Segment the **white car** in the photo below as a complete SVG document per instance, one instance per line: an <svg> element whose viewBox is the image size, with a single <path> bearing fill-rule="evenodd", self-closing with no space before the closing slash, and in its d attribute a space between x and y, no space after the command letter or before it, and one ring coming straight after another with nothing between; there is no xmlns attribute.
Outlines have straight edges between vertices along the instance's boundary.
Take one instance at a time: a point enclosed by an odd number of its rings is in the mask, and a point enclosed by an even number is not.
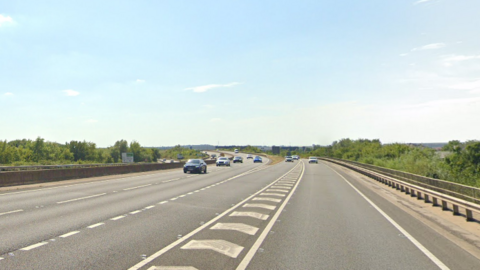
<svg viewBox="0 0 480 270"><path fill-rule="evenodd" d="M253 159L253 155L249 154L248 154L246 158L249 159Z"/></svg>
<svg viewBox="0 0 480 270"><path fill-rule="evenodd" d="M291 156L287 156L286 155L285 162L294 162L293 158Z"/></svg>
<svg viewBox="0 0 480 270"><path fill-rule="evenodd" d="M219 157L216 162L216 166L230 166L230 160L228 158L224 157Z"/></svg>
<svg viewBox="0 0 480 270"><path fill-rule="evenodd" d="M316 157L309 157L309 163L314 163L318 164L318 158Z"/></svg>

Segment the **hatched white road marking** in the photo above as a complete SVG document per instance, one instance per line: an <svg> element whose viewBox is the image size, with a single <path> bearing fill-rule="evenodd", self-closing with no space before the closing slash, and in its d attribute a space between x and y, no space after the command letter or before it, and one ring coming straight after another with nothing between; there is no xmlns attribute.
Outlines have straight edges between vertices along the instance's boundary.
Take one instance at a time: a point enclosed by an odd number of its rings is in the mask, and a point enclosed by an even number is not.
<svg viewBox="0 0 480 270"><path fill-rule="evenodd" d="M192 240L180 249L207 249L212 250L235 259L245 247L243 247L235 244L224 240Z"/></svg>
<svg viewBox="0 0 480 270"><path fill-rule="evenodd" d="M272 192L281 192L288 193L289 191L288 190L280 189L268 189L265 191Z"/></svg>
<svg viewBox="0 0 480 270"><path fill-rule="evenodd" d="M106 193L101 193L103 194L99 194L83 197L74 199L58 202L57 203L57 204L61 204L75 201L86 199L102 196L108 194Z"/></svg>
<svg viewBox="0 0 480 270"><path fill-rule="evenodd" d="M281 199L272 198L266 197L255 197L257 198L253 198L252 200L257 201L268 201L277 202L275 203L281 202Z"/></svg>
<svg viewBox="0 0 480 270"><path fill-rule="evenodd" d="M147 269L148 270L198 270L197 268L190 266L153 266Z"/></svg>
<svg viewBox="0 0 480 270"><path fill-rule="evenodd" d="M134 187L123 189L125 191L136 189L144 187L150 186L153 184L148 184L146 185L145 185Z"/></svg>
<svg viewBox="0 0 480 270"><path fill-rule="evenodd" d="M214 230L233 230L237 231L251 235L255 235L258 230L258 228L256 227L241 223L218 223L209 229Z"/></svg>
<svg viewBox="0 0 480 270"><path fill-rule="evenodd" d="M288 189L292 189L291 188L290 186L279 185L275 185L270 187L275 188Z"/></svg>
<svg viewBox="0 0 480 270"><path fill-rule="evenodd" d="M274 210L276 207L276 206L265 204L246 204L242 206L245 208L262 208L270 210Z"/></svg>
<svg viewBox="0 0 480 270"><path fill-rule="evenodd" d="M87 227L87 228L91 228L90 229L98 227L103 225L106 223L96 223L98 224L94 224Z"/></svg>
<svg viewBox="0 0 480 270"><path fill-rule="evenodd" d="M246 217L250 217L262 220L267 220L269 216L270 215L267 215L255 212L244 212L234 211L228 216L237 216Z"/></svg>
<svg viewBox="0 0 480 270"><path fill-rule="evenodd" d="M37 248L44 245L48 244L48 242L42 242L35 244L21 249L19 250L27 251Z"/></svg>
<svg viewBox="0 0 480 270"><path fill-rule="evenodd" d="M68 237L76 234L80 232L81 231L74 231L70 232L60 236L58 236L62 238L66 238Z"/></svg>
<svg viewBox="0 0 480 270"><path fill-rule="evenodd" d="M260 195L269 196L274 196L285 197L285 194L273 193L260 193Z"/></svg>
<svg viewBox="0 0 480 270"><path fill-rule="evenodd" d="M110 220L114 220L113 221L121 219L125 217L124 215L120 215L122 216L118 216L110 219Z"/></svg>
<svg viewBox="0 0 480 270"><path fill-rule="evenodd" d="M23 209L19 209L19 210L10 211L8 212L0 213L0 216L3 215L14 213L25 211Z"/></svg>

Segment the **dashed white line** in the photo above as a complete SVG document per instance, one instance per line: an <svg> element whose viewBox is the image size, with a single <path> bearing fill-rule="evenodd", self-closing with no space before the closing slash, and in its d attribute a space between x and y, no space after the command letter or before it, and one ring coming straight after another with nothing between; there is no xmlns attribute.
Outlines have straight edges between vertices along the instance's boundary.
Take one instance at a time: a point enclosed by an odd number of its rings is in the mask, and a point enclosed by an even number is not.
<svg viewBox="0 0 480 270"><path fill-rule="evenodd" d="M158 204L164 204L169 202L167 201L163 201Z"/></svg>
<svg viewBox="0 0 480 270"><path fill-rule="evenodd" d="M182 198L186 196L187 195L180 195L179 198Z"/></svg>
<svg viewBox="0 0 480 270"><path fill-rule="evenodd" d="M99 194L83 197L74 199L58 202L57 203L57 204L61 204L70 202L74 202L75 201L87 199L101 196L108 194L106 193L101 193L103 194Z"/></svg>
<svg viewBox="0 0 480 270"><path fill-rule="evenodd" d="M94 224L87 227L88 228L90 229L98 227L103 225L106 223L96 223L98 224Z"/></svg>
<svg viewBox="0 0 480 270"><path fill-rule="evenodd" d="M178 199L178 197L174 197L176 198L172 198L169 200L173 201Z"/></svg>
<svg viewBox="0 0 480 270"><path fill-rule="evenodd" d="M125 191L136 189L144 187L150 186L153 184L148 184L146 185L145 185L134 187L123 189Z"/></svg>
<svg viewBox="0 0 480 270"><path fill-rule="evenodd" d="M148 206L143 209L150 209L156 207L153 205L149 206Z"/></svg>
<svg viewBox="0 0 480 270"><path fill-rule="evenodd" d="M193 194L193 192L188 192L190 193L186 193L189 195Z"/></svg>
<svg viewBox="0 0 480 270"><path fill-rule="evenodd" d="M125 215L120 215L122 216L119 216L109 219L115 221L121 219L125 217Z"/></svg>
<svg viewBox="0 0 480 270"><path fill-rule="evenodd" d="M19 250L27 251L37 248L44 245L48 244L48 242L41 242L36 244L23 248L22 248Z"/></svg>
<svg viewBox="0 0 480 270"><path fill-rule="evenodd" d="M74 231L70 232L60 236L58 236L62 238L66 238L68 237L76 234L80 232L81 231Z"/></svg>
<svg viewBox="0 0 480 270"><path fill-rule="evenodd" d="M135 214L142 212L141 210L138 210L130 212L130 214L134 215Z"/></svg>
<svg viewBox="0 0 480 270"><path fill-rule="evenodd" d="M5 215L15 213L25 211L23 209L19 209L19 210L10 211L8 212L0 213L0 217L2 215Z"/></svg>

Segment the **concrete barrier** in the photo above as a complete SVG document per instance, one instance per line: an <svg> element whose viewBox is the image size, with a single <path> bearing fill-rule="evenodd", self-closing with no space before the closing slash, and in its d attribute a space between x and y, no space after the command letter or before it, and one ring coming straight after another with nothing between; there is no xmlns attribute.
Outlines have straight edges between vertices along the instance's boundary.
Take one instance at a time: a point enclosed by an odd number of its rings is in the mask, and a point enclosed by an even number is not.
<svg viewBox="0 0 480 270"><path fill-rule="evenodd" d="M75 179L94 177L112 175L133 173L149 171L162 170L178 168L182 168L185 163L160 163L158 164L139 164L120 166L109 166L103 167L81 168L57 169L46 170L24 171L0 172L0 187L50 182ZM213 160L206 160L206 164L212 164L216 162Z"/></svg>

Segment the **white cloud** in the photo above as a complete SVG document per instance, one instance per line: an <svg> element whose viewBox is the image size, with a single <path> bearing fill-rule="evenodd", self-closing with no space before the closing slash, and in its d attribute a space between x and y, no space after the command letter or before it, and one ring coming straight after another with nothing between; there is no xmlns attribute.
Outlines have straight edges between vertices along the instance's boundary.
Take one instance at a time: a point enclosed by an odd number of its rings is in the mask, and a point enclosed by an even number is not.
<svg viewBox="0 0 480 270"><path fill-rule="evenodd" d="M198 93L202 93L207 91L211 89L218 88L226 88L235 86L241 84L237 82L231 82L233 83L223 84L213 84L201 86L192 87L184 89L185 90L191 90L194 92Z"/></svg>
<svg viewBox="0 0 480 270"><path fill-rule="evenodd" d="M474 80L476 81L463 82L451 85L449 88L453 89L464 90L470 90L470 93L479 93L480 91L480 79Z"/></svg>
<svg viewBox="0 0 480 270"><path fill-rule="evenodd" d="M69 89L61 91L63 92L68 96L78 96L80 93L71 89Z"/></svg>
<svg viewBox="0 0 480 270"><path fill-rule="evenodd" d="M425 46L415 48L410 51L413 51L428 50L435 49L439 49L444 47L447 45L444 43L432 43L434 44L423 45Z"/></svg>
<svg viewBox="0 0 480 270"><path fill-rule="evenodd" d="M8 92L3 95L7 96L13 96L14 94L10 92Z"/></svg>
<svg viewBox="0 0 480 270"><path fill-rule="evenodd" d="M414 3L414 5L416 5L427 2L430 2L432 0L420 0Z"/></svg>
<svg viewBox="0 0 480 270"><path fill-rule="evenodd" d="M402 53L404 54L400 54L399 56L404 57L408 55L408 53Z"/></svg>
<svg viewBox="0 0 480 270"><path fill-rule="evenodd" d="M447 55L449 56L444 56L442 60L444 66L450 66L454 63L459 62L471 60L480 60L480 55Z"/></svg>
<svg viewBox="0 0 480 270"><path fill-rule="evenodd" d="M15 21L9 16L5 16L1 14L0 15L0 27L6 25L11 25L15 24Z"/></svg>
<svg viewBox="0 0 480 270"><path fill-rule="evenodd" d="M142 79L137 79L136 82L139 83L144 83L147 81Z"/></svg>
<svg viewBox="0 0 480 270"><path fill-rule="evenodd" d="M99 121L95 119L90 119L84 122L89 123L96 123Z"/></svg>
<svg viewBox="0 0 480 270"><path fill-rule="evenodd" d="M220 118L213 118L209 120L211 121L209 122L218 122L223 120Z"/></svg>

